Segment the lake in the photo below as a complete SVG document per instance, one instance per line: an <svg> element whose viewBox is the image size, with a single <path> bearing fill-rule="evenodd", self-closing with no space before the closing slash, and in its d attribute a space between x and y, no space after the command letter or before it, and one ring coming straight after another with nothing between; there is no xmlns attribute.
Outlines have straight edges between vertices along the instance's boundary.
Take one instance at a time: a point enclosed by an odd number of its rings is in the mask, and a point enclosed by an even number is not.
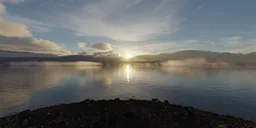
<svg viewBox="0 0 256 128"><path fill-rule="evenodd" d="M252 120L256 120L256 68L196 68L174 67L143 67L127 65L120 67L112 67L102 68L98 66L80 65L67 65L35 66L18 65L5 68L0 68L0 117L12 114L27 109L34 109L51 105L81 101L88 98L97 100L102 99L111 99L115 98L126 99L134 98L139 99L148 99L157 98L160 100L168 100L170 103L193 107L217 113L230 115Z"/></svg>

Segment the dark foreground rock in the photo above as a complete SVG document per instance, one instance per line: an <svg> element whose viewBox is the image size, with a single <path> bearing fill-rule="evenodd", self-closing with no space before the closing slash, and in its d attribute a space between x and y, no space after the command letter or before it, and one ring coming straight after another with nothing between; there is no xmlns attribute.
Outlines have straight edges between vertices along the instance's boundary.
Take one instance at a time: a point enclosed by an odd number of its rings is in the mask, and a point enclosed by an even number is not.
<svg viewBox="0 0 256 128"><path fill-rule="evenodd" d="M91 127L100 128L143 128L211 128L256 128L256 123L252 121L249 121L229 116L225 116L199 110L188 107L184 107L176 105L172 105L165 101L164 103L159 101L155 99L151 101L134 100L122 101L117 99L115 100L99 100L101 101L86 100L80 103L64 104L40 109L31 111L28 110L12 116L0 118L0 128L10 128L14 127L21 128L68 128L93 128Z"/></svg>

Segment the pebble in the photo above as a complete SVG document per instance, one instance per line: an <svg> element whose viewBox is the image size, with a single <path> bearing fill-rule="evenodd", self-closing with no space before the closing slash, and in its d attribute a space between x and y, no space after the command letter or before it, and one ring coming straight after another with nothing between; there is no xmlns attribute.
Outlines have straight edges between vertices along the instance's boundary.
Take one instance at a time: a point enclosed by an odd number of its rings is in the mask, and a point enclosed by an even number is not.
<svg viewBox="0 0 256 128"><path fill-rule="evenodd" d="M248 128L256 126L256 123L238 118L228 116L224 116L203 111L198 110L190 107L184 107L176 105L171 105L166 99L163 103L157 99L153 99L150 101L130 100L126 101L122 101L118 98L110 101L105 100L103 101L99 101L85 100L84 102L72 104L56 106L51 107L29 112L30 113L25 112L12 116L8 117L0 118L0 124L0 128L9 127L41 128L56 127L64 128L69 127L76 127L80 126L87 127L92 127L96 126L103 127L115 127L118 123L121 126L129 127L129 123L143 127L153 127L157 126L161 127L170 126L170 127L174 126L177 128L184 126L184 123L192 127L204 127L213 128L217 127L222 128L231 127ZM6 125L6 126L1 125L4 120ZM89 108L85 107L89 104L92 106ZM17 123L17 126L13 125ZM103 112L99 112L102 110Z"/></svg>
<svg viewBox="0 0 256 128"><path fill-rule="evenodd" d="M22 124L24 127L28 125L28 119L24 119L23 124Z"/></svg>

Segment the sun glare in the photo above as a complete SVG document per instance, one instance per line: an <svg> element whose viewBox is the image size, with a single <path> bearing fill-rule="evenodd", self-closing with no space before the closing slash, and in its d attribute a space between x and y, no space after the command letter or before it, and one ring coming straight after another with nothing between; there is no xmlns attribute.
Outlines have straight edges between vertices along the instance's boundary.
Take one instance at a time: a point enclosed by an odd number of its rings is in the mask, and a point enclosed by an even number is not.
<svg viewBox="0 0 256 128"><path fill-rule="evenodd" d="M124 59L128 59L132 58L132 55L127 53L127 55L126 53L124 57L126 58Z"/></svg>

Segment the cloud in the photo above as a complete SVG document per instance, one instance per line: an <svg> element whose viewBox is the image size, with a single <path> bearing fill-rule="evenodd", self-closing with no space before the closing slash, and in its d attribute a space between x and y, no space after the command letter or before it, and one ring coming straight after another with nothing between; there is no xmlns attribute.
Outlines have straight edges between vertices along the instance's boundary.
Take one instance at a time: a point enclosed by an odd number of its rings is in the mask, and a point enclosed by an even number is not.
<svg viewBox="0 0 256 128"><path fill-rule="evenodd" d="M0 4L0 13L5 13L6 11L5 7L1 2Z"/></svg>
<svg viewBox="0 0 256 128"><path fill-rule="evenodd" d="M232 36L234 37L229 37L221 39L220 38L220 42L222 42L223 46L226 47L232 47L243 46L244 44L242 42L243 38L239 36Z"/></svg>
<svg viewBox="0 0 256 128"><path fill-rule="evenodd" d="M14 26L12 27L17 27L18 25L18 30L16 31L22 31L28 28L29 26L29 30L33 31L34 32L49 32L51 30L50 27L54 27L52 25L43 23L39 21L28 18L22 17L16 15L12 15L7 12L5 7L3 3L5 2L6 3L16 4L17 3L24 2L24 0L0 0L0 19L1 17L0 21L2 24L5 23L4 25L8 26L6 27ZM19 35L13 35L16 36L24 36L20 33L17 34ZM26 32L26 34L30 36L31 34L30 32ZM16 26L13 25L17 24L16 25ZM10 28L6 28L8 29ZM2 31L4 31L3 29ZM3 19L5 20L2 20Z"/></svg>
<svg viewBox="0 0 256 128"><path fill-rule="evenodd" d="M43 33L51 31L51 29L49 28L44 27L40 26L33 26L29 27L29 31L30 30L34 32L38 32Z"/></svg>
<svg viewBox="0 0 256 128"><path fill-rule="evenodd" d="M98 50L107 51L112 50L112 48L111 44L107 43L97 43L92 45L91 46L91 47Z"/></svg>
<svg viewBox="0 0 256 128"><path fill-rule="evenodd" d="M13 3L24 2L24 0L0 0L0 3L4 2Z"/></svg>
<svg viewBox="0 0 256 128"><path fill-rule="evenodd" d="M246 39L240 36L234 36L232 37L228 37L223 39L219 39L221 40L219 41L223 48L223 51L230 52L232 52L247 53L256 51L256 39Z"/></svg>
<svg viewBox="0 0 256 128"><path fill-rule="evenodd" d="M0 17L0 35L6 36L11 37L9 36L23 37L27 37L33 35L28 31L26 26L22 24L16 24L8 23L3 20Z"/></svg>
<svg viewBox="0 0 256 128"><path fill-rule="evenodd" d="M85 43L84 42L81 42L77 43L77 44L79 48L84 48L85 47Z"/></svg>
<svg viewBox="0 0 256 128"><path fill-rule="evenodd" d="M16 51L24 52L41 53L49 54L62 55L67 55L71 54L71 52L62 48L57 44L48 40L36 39L37 38L27 37L9 37L0 35L0 48L1 50Z"/></svg>
<svg viewBox="0 0 256 128"><path fill-rule="evenodd" d="M200 5L195 9L197 10L201 10L205 5L206 4L202 4Z"/></svg>
<svg viewBox="0 0 256 128"><path fill-rule="evenodd" d="M67 55L72 54L71 52L62 48L57 44L48 40L44 40L35 38L33 38L31 32L29 31L27 26L23 24L13 23L9 23L4 20L0 18L0 50L15 51L25 52L40 53L48 54L63 55ZM0 7L2 6L1 2L8 2L15 3L24 1L22 0L0 0ZM32 30L35 30L43 32L43 31L47 31L46 29L36 26L31 26ZM22 18L21 20L25 21L28 23L37 24L37 25L41 23L39 23L35 21ZM10 15L4 15L8 17Z"/></svg>
<svg viewBox="0 0 256 128"><path fill-rule="evenodd" d="M63 13L61 19L65 18L68 23L65 22L66 20L62 20L62 24L68 24L71 26L65 26L75 31L78 35L98 37L106 37L113 40L124 41L141 41L148 40L152 39L161 35L169 35L177 31L178 26L181 21L177 16L177 11L181 5L182 2L175 0L152 1L140 0L109 0L107 1L103 0L98 1L89 1L76 11Z"/></svg>

